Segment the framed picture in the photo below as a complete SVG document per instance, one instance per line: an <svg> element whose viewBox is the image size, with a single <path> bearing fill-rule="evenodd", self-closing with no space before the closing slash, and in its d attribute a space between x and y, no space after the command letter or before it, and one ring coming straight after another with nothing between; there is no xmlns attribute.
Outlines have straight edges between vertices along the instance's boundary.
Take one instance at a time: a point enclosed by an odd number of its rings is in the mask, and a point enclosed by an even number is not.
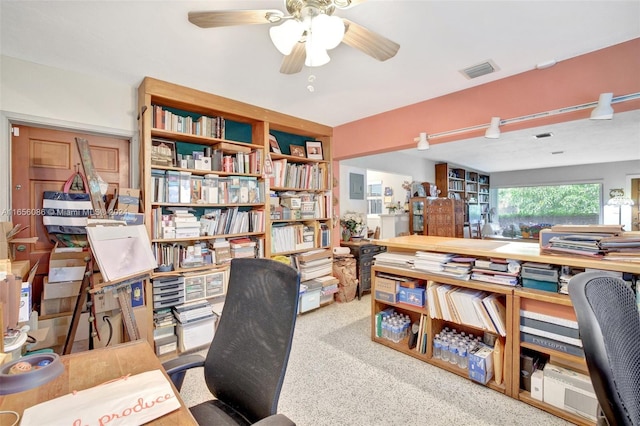
<svg viewBox="0 0 640 426"><path fill-rule="evenodd" d="M294 145L290 145L290 149L291 153L292 156L301 157L306 157L305 152L305 148L301 146Z"/></svg>
<svg viewBox="0 0 640 426"><path fill-rule="evenodd" d="M280 154L282 153L278 142L275 136L271 134L269 136L269 143L271 151L275 153Z"/></svg>
<svg viewBox="0 0 640 426"><path fill-rule="evenodd" d="M322 143L318 141L305 141L307 158L317 160L323 160Z"/></svg>
<svg viewBox="0 0 640 426"><path fill-rule="evenodd" d="M174 141L172 141L161 139L152 139L151 144L151 165L159 166L172 167L176 167L176 146Z"/></svg>

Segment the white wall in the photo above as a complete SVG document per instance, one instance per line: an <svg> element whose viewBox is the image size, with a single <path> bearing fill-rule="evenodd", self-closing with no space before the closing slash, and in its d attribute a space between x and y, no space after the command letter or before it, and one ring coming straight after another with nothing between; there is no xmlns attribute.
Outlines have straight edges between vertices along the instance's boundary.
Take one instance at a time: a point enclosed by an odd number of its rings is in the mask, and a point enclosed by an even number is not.
<svg viewBox="0 0 640 426"><path fill-rule="evenodd" d="M548 184L555 184L585 182L601 182L603 186L603 194L605 202L609 197L609 190L616 188L624 188L626 194L630 194L631 189L629 176L639 175L640 171L640 159L631 161L593 164L586 165L505 172L491 173L490 178L491 188L522 186L534 186Z"/></svg>
<svg viewBox="0 0 640 426"><path fill-rule="evenodd" d="M0 56L0 181L10 182L10 123L79 131L86 133L102 134L128 138L132 140L131 155L133 185L138 186L138 154L136 110L137 106L137 88L96 77L41 65L5 56ZM0 189L0 213L10 209L10 185L1 184ZM5 220L7 216L0 216Z"/></svg>
<svg viewBox="0 0 640 426"><path fill-rule="evenodd" d="M420 182L435 182L435 162L430 160L415 157L400 153L389 152L389 153L379 154L343 160L339 164L377 171L411 176L413 180Z"/></svg>

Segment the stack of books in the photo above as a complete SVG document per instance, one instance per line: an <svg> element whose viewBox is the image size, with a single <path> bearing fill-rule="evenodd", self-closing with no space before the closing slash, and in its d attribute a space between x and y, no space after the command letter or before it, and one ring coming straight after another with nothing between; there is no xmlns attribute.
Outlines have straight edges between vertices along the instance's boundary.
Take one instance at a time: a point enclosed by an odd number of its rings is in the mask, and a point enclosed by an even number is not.
<svg viewBox="0 0 640 426"><path fill-rule="evenodd" d="M214 318L215 316L212 306L208 301L205 300L186 304L177 305L172 308L174 316L180 324L187 324L210 318Z"/></svg>
<svg viewBox="0 0 640 426"><path fill-rule="evenodd" d="M450 261L454 256L453 254L442 253L422 251L416 251L414 262L414 268L417 269L430 272L444 272L444 264Z"/></svg>
<svg viewBox="0 0 640 426"><path fill-rule="evenodd" d="M603 252L603 259L606 260L617 261L640 262L640 234L625 233L617 237L606 237L600 240L600 247Z"/></svg>
<svg viewBox="0 0 640 426"><path fill-rule="evenodd" d="M540 236L541 253L546 254L575 255L596 258L603 258L605 252L601 246L601 241L606 238L619 237L623 234L622 225L555 225L549 230L542 230Z"/></svg>
<svg viewBox="0 0 640 426"><path fill-rule="evenodd" d="M325 276L330 276L333 271L333 261L331 252L326 249L319 249L295 255L292 259L294 266L300 273L302 282Z"/></svg>
<svg viewBox="0 0 640 426"><path fill-rule="evenodd" d="M519 280L520 264L516 261L509 261L502 259L490 259L488 260L478 259L474 261L474 266L471 273L471 279L475 280L497 284L515 286L519 284Z"/></svg>
<svg viewBox="0 0 640 426"><path fill-rule="evenodd" d="M229 240L231 258L254 258L256 255L256 241L250 239L251 238L244 238L237 238Z"/></svg>
<svg viewBox="0 0 640 426"><path fill-rule="evenodd" d="M578 331L578 324L573 307L546 303L533 299L521 298L520 331L522 341L579 357L583 357L584 353Z"/></svg>

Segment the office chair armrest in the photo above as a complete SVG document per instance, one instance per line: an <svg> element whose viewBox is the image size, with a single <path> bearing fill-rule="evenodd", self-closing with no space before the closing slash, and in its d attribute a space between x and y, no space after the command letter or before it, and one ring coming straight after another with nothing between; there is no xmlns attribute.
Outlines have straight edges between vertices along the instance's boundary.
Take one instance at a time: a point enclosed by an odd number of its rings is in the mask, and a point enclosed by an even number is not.
<svg viewBox="0 0 640 426"><path fill-rule="evenodd" d="M274 414L259 421L253 424L255 426L295 426L295 423L289 419L289 418L282 414Z"/></svg>
<svg viewBox="0 0 640 426"><path fill-rule="evenodd" d="M203 356L196 354L192 354L188 355L184 355L177 358L166 361L161 364L170 378L177 390L180 392L187 370L198 367L203 367L205 360Z"/></svg>

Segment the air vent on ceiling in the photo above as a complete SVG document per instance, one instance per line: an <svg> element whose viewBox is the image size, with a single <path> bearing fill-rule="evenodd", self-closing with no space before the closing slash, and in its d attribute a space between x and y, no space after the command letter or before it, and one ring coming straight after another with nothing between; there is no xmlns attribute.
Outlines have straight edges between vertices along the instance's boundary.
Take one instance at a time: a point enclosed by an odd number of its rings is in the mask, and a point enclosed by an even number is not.
<svg viewBox="0 0 640 426"><path fill-rule="evenodd" d="M544 132L546 133L542 133L534 135L535 138L538 139L546 138L554 136L552 132Z"/></svg>
<svg viewBox="0 0 640 426"><path fill-rule="evenodd" d="M494 72L499 70L499 68L492 60L488 60L484 62L467 68L460 71L466 78L471 79L483 76Z"/></svg>

